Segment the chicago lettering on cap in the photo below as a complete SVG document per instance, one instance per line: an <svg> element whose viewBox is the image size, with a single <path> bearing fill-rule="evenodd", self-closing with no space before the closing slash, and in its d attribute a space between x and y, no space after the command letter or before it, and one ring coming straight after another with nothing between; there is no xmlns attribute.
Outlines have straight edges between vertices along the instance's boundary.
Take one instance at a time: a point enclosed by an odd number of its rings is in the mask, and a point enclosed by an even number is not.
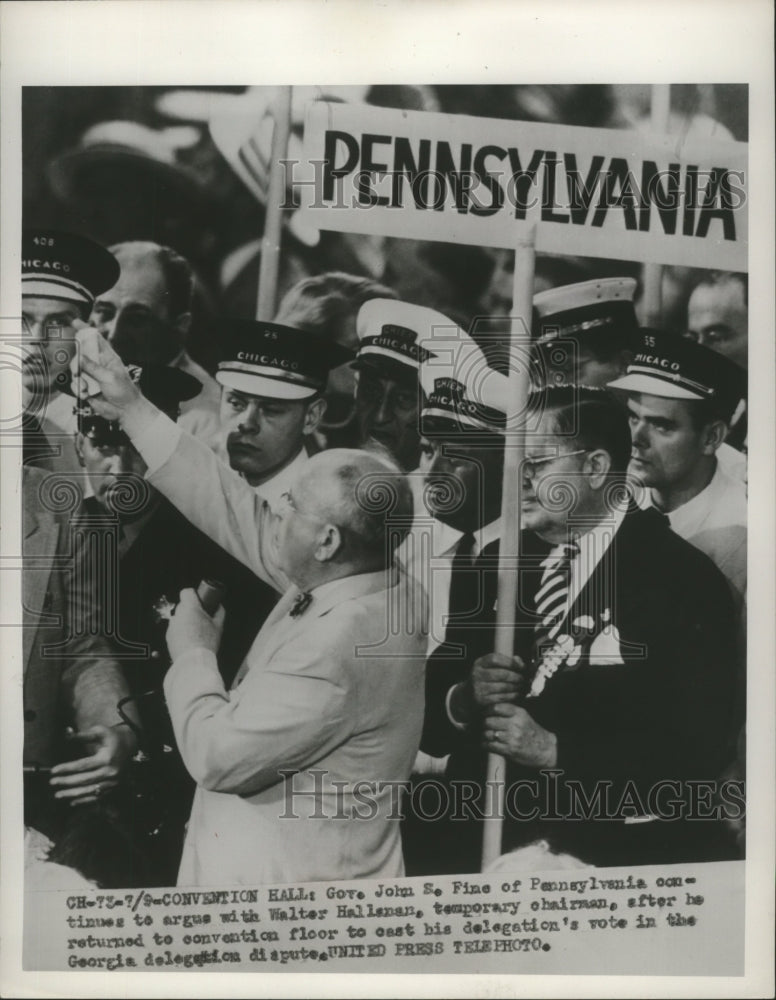
<svg viewBox="0 0 776 1000"><path fill-rule="evenodd" d="M91 307L96 297L117 283L120 273L120 267L115 257L107 250L90 239L76 234L51 230L24 230L22 240L22 295L53 298L77 302Z"/></svg>
<svg viewBox="0 0 776 1000"><path fill-rule="evenodd" d="M634 355L623 376L609 383L609 388L658 396L666 398L712 401L721 416L730 419L734 410L747 393L747 376L744 370L728 358L691 340L666 331L642 328L634 339Z"/></svg>
<svg viewBox="0 0 776 1000"><path fill-rule="evenodd" d="M308 398L325 390L329 371L352 360L354 356L352 351L322 335L275 323L235 319L230 319L225 324L225 356L218 366L216 380L223 386L252 395L270 398L293 400Z"/></svg>
<svg viewBox="0 0 776 1000"><path fill-rule="evenodd" d="M626 339L637 330L637 321L633 304L637 283L635 279L627 277L612 277L586 281L547 290L536 295L533 300L534 313L532 334L535 342L541 345L563 337L577 338L594 336L605 331L618 332Z"/></svg>
<svg viewBox="0 0 776 1000"><path fill-rule="evenodd" d="M509 381L507 377L489 366L484 354L474 340L461 330L457 330L458 337L442 340L434 337L434 356L425 359L420 368L420 383L427 399L420 416L421 433L430 437L476 432L501 435L505 433L509 403Z"/></svg>
<svg viewBox="0 0 776 1000"><path fill-rule="evenodd" d="M358 369L370 368L391 378L416 379L420 365L433 354L433 350L421 343L431 340L436 330L437 335L455 331L456 326L448 317L433 309L391 299L377 298L366 301L359 311L357 318L356 329L360 344L354 367Z"/></svg>

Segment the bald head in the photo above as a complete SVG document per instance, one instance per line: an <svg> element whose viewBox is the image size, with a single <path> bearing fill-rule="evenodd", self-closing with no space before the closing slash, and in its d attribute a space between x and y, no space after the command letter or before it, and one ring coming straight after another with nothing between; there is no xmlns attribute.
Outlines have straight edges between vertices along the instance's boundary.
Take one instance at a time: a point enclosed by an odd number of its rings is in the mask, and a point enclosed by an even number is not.
<svg viewBox="0 0 776 1000"><path fill-rule="evenodd" d="M380 456L358 449L334 449L318 454L308 462L300 476L295 493L308 509L315 510L317 515L337 525L343 533L344 547L349 557L371 561L383 559L388 563L393 550L406 534L413 515L413 499L407 478L396 465ZM394 522L390 534L390 545L387 527L388 520Z"/></svg>
<svg viewBox="0 0 776 1000"><path fill-rule="evenodd" d="M304 591L340 578L383 570L391 566L395 549L405 536L412 520L413 503L408 481L398 468L381 458L359 450L335 449L313 456L298 476L287 495L287 502L273 508L276 515L276 542L279 564L291 581Z"/></svg>

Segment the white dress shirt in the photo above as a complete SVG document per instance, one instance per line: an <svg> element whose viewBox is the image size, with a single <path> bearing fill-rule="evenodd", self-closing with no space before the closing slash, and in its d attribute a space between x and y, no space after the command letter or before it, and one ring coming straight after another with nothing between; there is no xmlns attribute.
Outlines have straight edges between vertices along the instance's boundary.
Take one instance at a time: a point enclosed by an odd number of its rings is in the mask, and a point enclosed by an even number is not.
<svg viewBox="0 0 776 1000"><path fill-rule="evenodd" d="M169 367L174 367L196 378L203 387L197 396L180 404L180 415L177 421L184 430L211 445L216 441L220 431L220 404L221 390L219 385L212 376L183 350L171 363Z"/></svg>
<svg viewBox="0 0 776 1000"><path fill-rule="evenodd" d="M672 529L681 537L709 556L727 579L739 613L746 603L747 581L747 498L745 486L741 480L727 472L722 464L718 462L714 475L705 489L684 504L667 514Z"/></svg>
<svg viewBox="0 0 776 1000"><path fill-rule="evenodd" d="M292 461L263 483L252 488L273 508L284 493L288 492L300 472L309 460L309 455L303 446ZM226 446L226 436L222 430L215 441L211 443L211 447L222 463L231 468L228 452ZM243 479L246 477L240 472L234 470L236 475Z"/></svg>

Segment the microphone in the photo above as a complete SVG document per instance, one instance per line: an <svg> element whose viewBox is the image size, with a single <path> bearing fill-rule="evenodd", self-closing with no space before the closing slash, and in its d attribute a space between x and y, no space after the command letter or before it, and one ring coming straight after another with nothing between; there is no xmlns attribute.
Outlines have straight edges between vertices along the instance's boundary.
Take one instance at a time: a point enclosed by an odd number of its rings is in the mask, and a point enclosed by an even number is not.
<svg viewBox="0 0 776 1000"><path fill-rule="evenodd" d="M212 617L222 603L225 591L225 586L221 581L214 579L203 579L198 586L195 593L203 610ZM171 600L167 595L163 594L152 604L153 619L157 623L170 620L174 614L178 603Z"/></svg>
<svg viewBox="0 0 776 1000"><path fill-rule="evenodd" d="M200 583L195 592L203 609L212 617L216 612L223 601L225 587L221 581L212 579L204 579Z"/></svg>

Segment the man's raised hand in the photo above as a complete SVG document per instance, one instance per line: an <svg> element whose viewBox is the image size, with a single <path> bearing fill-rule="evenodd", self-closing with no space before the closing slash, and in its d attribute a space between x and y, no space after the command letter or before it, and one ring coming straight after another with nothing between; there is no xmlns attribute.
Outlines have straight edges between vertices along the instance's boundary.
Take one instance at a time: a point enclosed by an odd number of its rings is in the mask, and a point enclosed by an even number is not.
<svg viewBox="0 0 776 1000"><path fill-rule="evenodd" d="M75 320L77 350L71 366L73 374L73 389L79 397L88 398L89 404L98 415L110 421L120 420L135 406L143 400L142 394L131 378L122 360L103 336L94 328Z"/></svg>

